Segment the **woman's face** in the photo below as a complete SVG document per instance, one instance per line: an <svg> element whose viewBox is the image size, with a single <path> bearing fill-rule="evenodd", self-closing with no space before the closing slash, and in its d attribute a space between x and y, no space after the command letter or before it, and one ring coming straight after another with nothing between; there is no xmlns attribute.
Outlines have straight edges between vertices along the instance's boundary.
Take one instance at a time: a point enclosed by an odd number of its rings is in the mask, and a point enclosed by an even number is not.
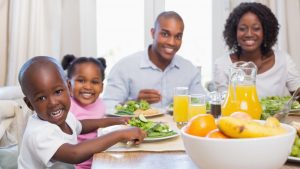
<svg viewBox="0 0 300 169"><path fill-rule="evenodd" d="M248 12L241 17L241 18L238 24L237 29L237 39L238 45L242 48L242 52L254 52L260 50L260 47L263 41L263 28L261 23L258 17L254 13Z"/></svg>

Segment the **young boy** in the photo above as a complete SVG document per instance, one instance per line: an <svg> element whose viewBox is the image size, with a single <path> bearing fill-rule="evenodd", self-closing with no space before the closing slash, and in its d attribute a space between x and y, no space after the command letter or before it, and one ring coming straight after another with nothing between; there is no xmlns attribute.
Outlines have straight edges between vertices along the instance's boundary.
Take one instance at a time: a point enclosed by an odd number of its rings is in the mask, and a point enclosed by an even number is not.
<svg viewBox="0 0 300 169"><path fill-rule="evenodd" d="M54 58L42 56L38 56L31 59L23 65L19 73L19 82L25 96L24 99L29 108L35 112L29 120L24 134L18 162L19 169L40 169L49 167L53 167L57 168L64 163L76 164L84 161L92 157L94 153L100 152L121 141L134 141L135 145L141 143L146 135L142 130L133 127L113 132L91 140L77 144L77 135L94 131L101 127L105 127L109 125L118 124L123 124L127 122L128 118L109 118L78 121L71 113L68 113L70 106L70 98L64 73L59 63Z"/></svg>

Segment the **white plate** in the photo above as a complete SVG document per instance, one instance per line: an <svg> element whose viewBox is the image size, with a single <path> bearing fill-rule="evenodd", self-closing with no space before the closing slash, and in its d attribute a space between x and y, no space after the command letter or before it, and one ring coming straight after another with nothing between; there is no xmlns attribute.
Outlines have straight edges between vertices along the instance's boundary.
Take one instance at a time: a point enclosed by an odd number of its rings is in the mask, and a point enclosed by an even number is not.
<svg viewBox="0 0 300 169"><path fill-rule="evenodd" d="M300 111L300 109L291 109L290 112L296 112Z"/></svg>
<svg viewBox="0 0 300 169"><path fill-rule="evenodd" d="M170 136L162 137L154 138L150 138L148 137L144 139L144 141L149 142L155 141L159 141L168 139L173 138L179 136L179 134L177 131L176 134Z"/></svg>
<svg viewBox="0 0 300 169"><path fill-rule="evenodd" d="M300 163L300 158L295 157L291 156L288 156L288 161L293 162L295 162Z"/></svg>
<svg viewBox="0 0 300 169"><path fill-rule="evenodd" d="M116 114L116 111L115 110L111 110L106 114L110 116L123 117L133 117L137 115L122 115ZM146 117L153 117L165 114L166 112L166 110L165 109L157 108L155 109L158 109L158 113L149 115L143 115Z"/></svg>
<svg viewBox="0 0 300 169"><path fill-rule="evenodd" d="M129 127L125 125L112 125L114 126L105 127L107 128L98 129L98 136L100 136L114 131L122 129ZM176 132L176 134L169 136L163 137L153 138L149 138L147 137L143 140L146 142L159 141L168 139L173 138L179 136L179 135L178 131L172 130Z"/></svg>

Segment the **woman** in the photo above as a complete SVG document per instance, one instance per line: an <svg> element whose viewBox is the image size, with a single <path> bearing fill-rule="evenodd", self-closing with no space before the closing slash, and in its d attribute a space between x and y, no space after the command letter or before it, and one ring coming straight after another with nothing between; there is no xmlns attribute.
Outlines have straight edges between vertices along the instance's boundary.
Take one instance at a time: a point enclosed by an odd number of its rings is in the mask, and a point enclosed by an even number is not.
<svg viewBox="0 0 300 169"><path fill-rule="evenodd" d="M248 3L242 3L233 10L226 21L225 28L223 34L225 41L231 52L228 56L219 58L215 63L214 68L214 81L217 87L227 86L229 82L229 68L231 64L240 61L253 61L257 67L256 85L258 94L259 97L272 96L284 96L294 92L300 85L300 75L294 63L288 54L272 48L277 41L277 38L279 30L279 25L276 18L270 9L261 3L250 2Z"/></svg>

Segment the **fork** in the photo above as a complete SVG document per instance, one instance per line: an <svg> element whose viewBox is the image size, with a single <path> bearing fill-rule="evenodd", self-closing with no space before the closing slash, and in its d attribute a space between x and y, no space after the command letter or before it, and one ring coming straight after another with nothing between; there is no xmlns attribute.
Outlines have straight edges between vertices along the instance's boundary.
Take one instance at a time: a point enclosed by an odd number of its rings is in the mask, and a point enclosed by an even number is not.
<svg viewBox="0 0 300 169"><path fill-rule="evenodd" d="M273 115L273 117L277 118L280 122L283 122L290 111L291 109L291 107L294 101L298 99L300 96L297 95L300 93L300 86L293 94L291 98L285 103L283 107L280 111Z"/></svg>

